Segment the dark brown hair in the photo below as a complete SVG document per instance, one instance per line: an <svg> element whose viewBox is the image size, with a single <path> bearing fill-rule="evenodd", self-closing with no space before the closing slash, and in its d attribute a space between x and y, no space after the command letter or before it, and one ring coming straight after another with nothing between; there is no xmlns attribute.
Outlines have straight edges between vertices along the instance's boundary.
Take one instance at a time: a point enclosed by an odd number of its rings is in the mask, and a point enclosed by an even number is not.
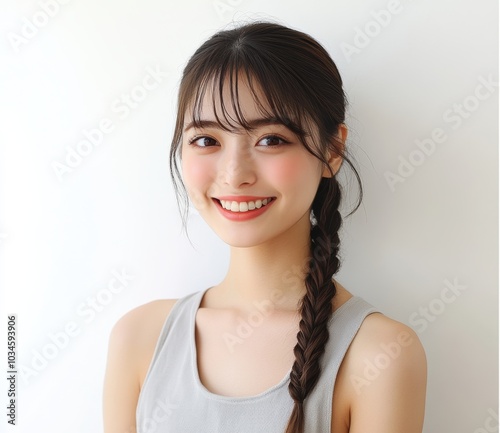
<svg viewBox="0 0 500 433"><path fill-rule="evenodd" d="M274 118L294 132L308 151L322 161L330 170L331 177L322 177L311 208L311 252L305 281L306 293L300 304L301 318L294 351L295 359L290 376L289 392L294 401L294 407L285 433L304 433L304 402L318 381L320 373L320 360L329 337L328 324L332 311L332 300L337 291L332 278L340 268L339 249L340 245L339 232L343 220L339 211L342 194L341 186L328 164L327 150L340 156L351 167L360 187L358 200L352 214L359 206L362 199L361 180L344 147L336 138L341 124L345 122L346 99L338 69L325 49L307 34L275 23L255 22L232 29L218 32L205 42L194 54L185 67L179 91L177 119L170 154L170 170L179 205L179 190L184 192L183 222L184 228L189 204L177 165L186 111L192 109L192 119L195 124L200 120L201 105L208 89L212 95L214 112L222 128L229 129L237 125L248 130L252 128L243 116L238 94L238 80L241 73L246 79L257 105L265 116ZM224 86L229 86L233 111L237 119L230 116L224 104L223 94ZM259 101L256 90L258 85L266 101Z"/></svg>

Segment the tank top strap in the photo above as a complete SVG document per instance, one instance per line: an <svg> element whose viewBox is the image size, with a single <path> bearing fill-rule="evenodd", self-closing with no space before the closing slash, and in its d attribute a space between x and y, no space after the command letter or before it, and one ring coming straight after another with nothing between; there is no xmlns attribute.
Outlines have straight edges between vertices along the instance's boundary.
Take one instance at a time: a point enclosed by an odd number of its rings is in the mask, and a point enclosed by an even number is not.
<svg viewBox="0 0 500 433"><path fill-rule="evenodd" d="M335 382L339 368L350 345L364 320L368 315L379 311L372 305L359 296L353 296L338 308L331 317L328 325L329 329L329 338L325 346L325 352L320 361L321 369L320 377L315 387L304 403L305 424L308 432L330 431L332 412L332 404Z"/></svg>
<svg viewBox="0 0 500 433"><path fill-rule="evenodd" d="M174 328L181 330L188 331L190 328L190 324L198 309L201 299L208 288L207 289L189 294L177 300L172 307L162 327L156 346L150 366L150 370L159 357L159 353L164 346L167 337L172 335L171 330ZM187 335L181 336L181 338L185 337L187 342L189 336Z"/></svg>
<svg viewBox="0 0 500 433"><path fill-rule="evenodd" d="M191 372L191 348L189 344L192 317L196 314L201 298L207 289L192 293L178 299L172 307L161 329L145 379L138 398L136 413L138 433L148 432L148 424L155 425L155 420L151 421L151 416L144 416L160 409L169 414L177 405L176 397L169 393L165 393L161 383L164 378L172 377L188 389L193 389L195 385L193 376Z"/></svg>

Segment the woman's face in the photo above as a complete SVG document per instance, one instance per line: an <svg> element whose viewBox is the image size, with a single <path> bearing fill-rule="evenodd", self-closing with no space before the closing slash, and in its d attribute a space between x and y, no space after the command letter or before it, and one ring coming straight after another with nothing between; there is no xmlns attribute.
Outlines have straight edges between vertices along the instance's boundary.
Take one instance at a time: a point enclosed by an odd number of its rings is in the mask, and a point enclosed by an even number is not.
<svg viewBox="0 0 500 433"><path fill-rule="evenodd" d="M181 152L182 177L192 203L209 225L224 242L235 247L247 247L271 241L277 237L292 234L294 230L310 229L309 214L310 208L324 170L321 162L307 151L295 134L283 125L264 118L254 101L251 91L244 82L240 81L239 90L240 105L245 119L256 127L250 132L241 129L226 131L218 125L213 108L212 95L207 92L203 102L200 116L202 127L192 126L191 110L186 112ZM237 118L228 92L224 95L226 108L232 120ZM216 112L221 117L220 107Z"/></svg>

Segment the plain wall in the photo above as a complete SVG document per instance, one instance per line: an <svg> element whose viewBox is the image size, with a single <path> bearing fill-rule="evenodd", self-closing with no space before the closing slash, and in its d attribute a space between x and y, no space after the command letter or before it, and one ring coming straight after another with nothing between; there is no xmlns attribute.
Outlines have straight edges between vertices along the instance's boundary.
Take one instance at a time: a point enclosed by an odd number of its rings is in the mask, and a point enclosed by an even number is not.
<svg viewBox="0 0 500 433"><path fill-rule="evenodd" d="M177 88L183 66L197 47L210 35L233 21L269 18L311 34L325 46L339 67L350 103L347 122L350 131L348 143L364 181L365 195L362 207L344 223L342 234L343 265L337 279L351 292L365 298L389 316L415 328L426 350L429 369L425 432L483 433L497 410L498 228L498 4L494 1L326 1L200 0L176 1L60 1L1 2L0 135L0 274L3 330L9 314L17 314L19 375L18 432L97 432L102 430L102 388L109 332L118 318L134 307L158 298L176 298L215 284L224 276L228 262L228 248L194 211L189 216L189 232L194 248L183 234L168 167L168 154L174 119ZM354 181L345 170L346 201L355 199ZM130 276L113 293L108 290L109 281L124 273ZM102 137L94 132L95 145L85 147L85 133L101 127ZM140 89L149 74L157 81L146 80L149 90ZM121 100L132 94L130 109ZM74 156L77 147L86 156Z"/></svg>

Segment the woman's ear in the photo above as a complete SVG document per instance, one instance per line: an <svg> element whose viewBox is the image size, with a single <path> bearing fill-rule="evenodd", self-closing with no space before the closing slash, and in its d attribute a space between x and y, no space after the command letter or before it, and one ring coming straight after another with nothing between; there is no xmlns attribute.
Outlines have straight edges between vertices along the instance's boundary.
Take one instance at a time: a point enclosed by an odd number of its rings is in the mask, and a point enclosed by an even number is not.
<svg viewBox="0 0 500 433"><path fill-rule="evenodd" d="M328 158L329 165L334 174L336 174L340 168L342 163L343 159L342 155L344 154L346 138L347 140L348 130L345 124L340 124L338 128L338 132L330 146L335 148L338 152L328 151ZM322 177L328 178L332 177L328 167L325 167L323 173Z"/></svg>

